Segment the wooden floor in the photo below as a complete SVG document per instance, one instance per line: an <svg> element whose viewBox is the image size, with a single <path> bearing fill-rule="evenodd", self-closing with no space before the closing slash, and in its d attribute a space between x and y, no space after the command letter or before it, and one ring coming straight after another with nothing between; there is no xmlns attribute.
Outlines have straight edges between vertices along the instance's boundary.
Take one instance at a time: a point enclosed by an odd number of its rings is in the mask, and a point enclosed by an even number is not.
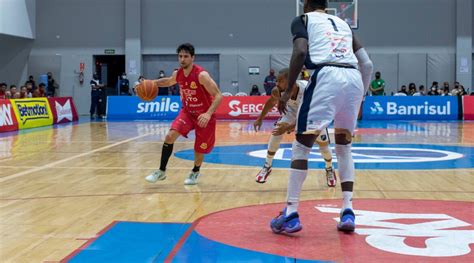
<svg viewBox="0 0 474 263"><path fill-rule="evenodd" d="M269 182L263 185L255 183L254 178L260 167L204 163L202 170L203 175L198 186L184 187L183 182L192 167L192 162L175 157L170 158L168 177L165 181L153 185L145 182L144 177L157 167L164 136L169 128L170 123L144 122L83 122L78 124L32 130L14 134L0 134L0 262L58 262L114 221L165 222L191 222L204 215L229 208L258 204L281 202L285 201L288 169L275 168ZM355 191L355 198L474 201L474 169L413 170L358 170ZM429 144L474 147L474 123L450 122L429 123L400 122L384 128L403 131L383 134L359 133L355 139L356 143L380 143ZM253 133L250 122L219 122L217 130L217 146L230 145L263 144L268 140L271 123L266 123L266 132ZM302 200L327 199L340 199L340 189L327 189L322 170L312 170L304 186ZM175 151L193 148L193 140L181 138L175 145ZM293 137L287 134L284 142L291 142Z"/></svg>

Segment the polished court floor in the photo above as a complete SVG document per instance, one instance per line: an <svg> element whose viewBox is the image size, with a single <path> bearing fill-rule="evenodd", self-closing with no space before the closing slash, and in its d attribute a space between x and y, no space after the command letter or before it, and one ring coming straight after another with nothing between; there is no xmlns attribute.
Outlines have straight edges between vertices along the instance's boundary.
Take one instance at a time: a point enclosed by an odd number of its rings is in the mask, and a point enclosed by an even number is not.
<svg viewBox="0 0 474 263"><path fill-rule="evenodd" d="M83 120L78 123L0 134L0 262L286 262L391 262L403 260L407 262L474 262L474 254L471 250L474 238L474 122L425 122L409 121L387 122L360 122L354 141L354 150L357 173L354 208L360 210L360 231L352 235L339 234L335 228L338 208L340 204L340 188L329 189L326 184L321 161L316 148L312 153L311 169L302 193L301 215L304 231L292 236L273 235L267 224L284 207L292 136L287 134L276 159L273 172L266 184L256 184L253 178L263 164L266 145L273 123L267 121L262 132L254 133L251 121L232 122L224 121L218 123L216 148L205 160L199 186L184 186L183 182L192 167L193 135L189 139L181 138L176 143L165 181L154 184L145 183L144 177L158 167L163 139L170 126L170 122L91 122ZM386 229L381 234L373 229Z"/></svg>

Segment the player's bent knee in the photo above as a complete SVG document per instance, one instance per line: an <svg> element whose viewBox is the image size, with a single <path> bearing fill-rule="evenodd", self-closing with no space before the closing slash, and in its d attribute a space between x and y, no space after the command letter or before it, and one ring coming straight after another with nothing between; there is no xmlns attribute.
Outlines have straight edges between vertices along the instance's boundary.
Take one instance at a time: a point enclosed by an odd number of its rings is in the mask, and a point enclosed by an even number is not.
<svg viewBox="0 0 474 263"><path fill-rule="evenodd" d="M306 160L293 160L291 163L291 167L292 169L301 170L308 170L308 161Z"/></svg>
<svg viewBox="0 0 474 263"><path fill-rule="evenodd" d="M312 147L317 137L317 135L313 134L297 134L296 137L296 141L302 145L310 148Z"/></svg>
<svg viewBox="0 0 474 263"><path fill-rule="evenodd" d="M335 140L336 144L343 145L348 145L352 143L352 134L349 130L343 129L336 129L335 134Z"/></svg>
<svg viewBox="0 0 474 263"><path fill-rule="evenodd" d="M165 142L171 144L175 142L176 140L180 135L176 130L171 130L166 134L165 138Z"/></svg>
<svg viewBox="0 0 474 263"><path fill-rule="evenodd" d="M297 141L294 141L292 147L292 161L299 160L307 160L310 152L311 148L304 145Z"/></svg>

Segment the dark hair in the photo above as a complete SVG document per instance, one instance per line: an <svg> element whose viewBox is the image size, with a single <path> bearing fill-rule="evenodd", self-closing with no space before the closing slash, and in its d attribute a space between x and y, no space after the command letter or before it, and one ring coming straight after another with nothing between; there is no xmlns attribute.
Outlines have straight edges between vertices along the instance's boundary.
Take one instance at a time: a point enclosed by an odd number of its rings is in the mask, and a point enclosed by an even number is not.
<svg viewBox="0 0 474 263"><path fill-rule="evenodd" d="M313 9L326 9L328 6L328 1L326 0L308 0L308 2L309 6Z"/></svg>
<svg viewBox="0 0 474 263"><path fill-rule="evenodd" d="M44 87L47 86L43 83L40 83L39 86L40 87Z"/></svg>
<svg viewBox="0 0 474 263"><path fill-rule="evenodd" d="M424 85L420 85L419 88L419 90L424 90L425 86Z"/></svg>
<svg viewBox="0 0 474 263"><path fill-rule="evenodd" d="M279 76L281 76L287 78L289 77L289 68L284 68L279 71Z"/></svg>
<svg viewBox="0 0 474 263"><path fill-rule="evenodd" d="M17 87L16 85L10 85L10 89L14 88L18 88Z"/></svg>
<svg viewBox="0 0 474 263"><path fill-rule="evenodd" d="M186 43L182 44L178 47L176 52L179 53L182 51L184 51L188 53L192 56L196 55L195 54L195 49L193 45L189 43Z"/></svg>

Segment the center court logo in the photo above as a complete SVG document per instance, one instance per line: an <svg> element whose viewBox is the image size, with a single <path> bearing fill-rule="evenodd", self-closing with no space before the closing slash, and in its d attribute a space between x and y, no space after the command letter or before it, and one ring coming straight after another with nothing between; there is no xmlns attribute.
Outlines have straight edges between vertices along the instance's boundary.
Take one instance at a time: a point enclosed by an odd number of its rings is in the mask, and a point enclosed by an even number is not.
<svg viewBox="0 0 474 263"><path fill-rule="evenodd" d="M356 214L357 228L355 233L362 236L366 236L365 241L371 246L380 250L392 253L405 255L436 258L437 257L454 257L466 255L471 252L470 245L474 243L474 230L466 230L465 227L472 227L472 225L455 217L446 214L428 213L424 214L416 213L397 213L356 210ZM339 221L340 208L326 207L322 207L316 206L315 208L323 213L328 213L336 215L333 219ZM421 238L425 240L423 247L411 246L404 241L409 238ZM403 221L417 221L421 223L403 223Z"/></svg>
<svg viewBox="0 0 474 263"><path fill-rule="evenodd" d="M455 169L474 168L474 162L473 147L461 146L435 145L413 144L354 144L352 148L352 153L356 169L391 170L421 170L444 169ZM245 166L254 166L259 167L263 164L267 154L267 144L254 144L251 145L218 146L206 157L206 161L212 163ZM291 144L282 144L280 148L275 155L273 163L273 168L286 168L290 167L292 155ZM321 169L325 167L325 163L317 148L312 148L309 157L309 169ZM193 161L194 155L193 149L176 152L175 157ZM333 154L333 160L337 168L337 157Z"/></svg>
<svg viewBox="0 0 474 263"><path fill-rule="evenodd" d="M214 213L199 219L195 231L208 240L229 245L235 248L288 257L329 262L343 262L349 259L355 262L472 262L474 254L471 248L474 243L473 211L471 202L430 201L418 200L355 199L354 203L356 218L356 228L354 234L347 235L339 233L335 228L341 209L339 200L313 200L300 202L298 210L303 217L303 231L291 237L274 236L266 224L284 204L265 204L235 208ZM243 217L250 218L237 224L231 219ZM336 253L328 253L328 251L339 251ZM240 233L247 233L243 237ZM264 229L270 233L265 234ZM215 222L220 222L217 227Z"/></svg>
<svg viewBox="0 0 474 263"><path fill-rule="evenodd" d="M371 147L360 147L356 146L352 148L353 159L355 163L410 163L444 161L460 159L464 155L454 152L430 149L405 148L385 147L387 148ZM274 158L276 160L291 160L292 154L292 148L282 148L277 151ZM323 162L324 160L320 153L318 147L313 147L309 156L309 161ZM249 153L249 155L257 158L265 159L267 155L267 150L262 150L258 151L253 151ZM333 157L335 162L337 162L335 154ZM336 151L332 148L333 153Z"/></svg>

